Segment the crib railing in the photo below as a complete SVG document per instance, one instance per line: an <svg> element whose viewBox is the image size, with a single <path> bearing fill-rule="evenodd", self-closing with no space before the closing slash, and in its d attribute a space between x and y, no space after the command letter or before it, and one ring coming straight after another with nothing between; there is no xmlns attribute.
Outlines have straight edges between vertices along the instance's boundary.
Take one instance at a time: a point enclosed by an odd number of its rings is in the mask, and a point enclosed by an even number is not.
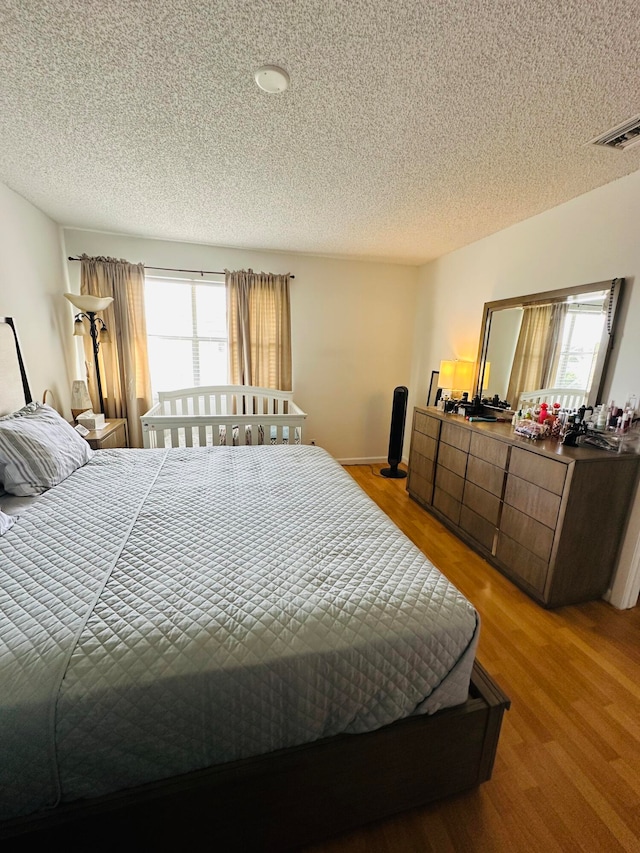
<svg viewBox="0 0 640 853"><path fill-rule="evenodd" d="M518 408L535 406L544 402L548 403L550 406L557 402L563 408L571 409L578 408L584 404L587 398L587 391L582 389L556 388L550 388L521 393Z"/></svg>
<svg viewBox="0 0 640 853"><path fill-rule="evenodd" d="M306 415L292 399L292 392L249 386L207 386L160 393L158 401L141 419L144 446L148 448L160 447L238 445L301 443L303 426Z"/></svg>

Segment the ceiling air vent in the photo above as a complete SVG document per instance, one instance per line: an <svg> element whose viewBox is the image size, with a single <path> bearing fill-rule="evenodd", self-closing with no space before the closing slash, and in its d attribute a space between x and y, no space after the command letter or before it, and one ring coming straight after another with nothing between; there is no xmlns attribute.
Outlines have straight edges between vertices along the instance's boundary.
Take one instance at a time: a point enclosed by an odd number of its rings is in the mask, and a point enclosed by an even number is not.
<svg viewBox="0 0 640 853"><path fill-rule="evenodd" d="M636 145L640 144L640 115L638 115L591 140L588 144L592 144L610 147L620 150L626 150Z"/></svg>

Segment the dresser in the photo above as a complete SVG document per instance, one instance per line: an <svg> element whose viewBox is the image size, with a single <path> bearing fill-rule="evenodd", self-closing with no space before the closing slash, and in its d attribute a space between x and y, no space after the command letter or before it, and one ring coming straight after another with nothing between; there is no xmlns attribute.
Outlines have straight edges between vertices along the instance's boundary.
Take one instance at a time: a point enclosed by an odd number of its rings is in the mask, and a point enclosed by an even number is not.
<svg viewBox="0 0 640 853"><path fill-rule="evenodd" d="M599 598L607 590L617 560L638 475L640 457L634 454L617 454L585 447L569 448L552 439L534 442L516 435L509 424L469 422L457 415L444 415L438 409L414 409L407 487L410 495L533 598L549 608Z"/></svg>

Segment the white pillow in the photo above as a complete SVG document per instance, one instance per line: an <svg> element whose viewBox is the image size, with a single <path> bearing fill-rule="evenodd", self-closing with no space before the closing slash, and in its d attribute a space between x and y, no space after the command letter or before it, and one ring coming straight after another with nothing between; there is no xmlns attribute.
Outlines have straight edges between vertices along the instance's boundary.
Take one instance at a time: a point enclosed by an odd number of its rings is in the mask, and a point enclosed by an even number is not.
<svg viewBox="0 0 640 853"><path fill-rule="evenodd" d="M52 408L44 404L32 403L12 415L0 419L0 476L7 492L20 496L38 494L59 483L92 458L93 452L85 440Z"/></svg>
<svg viewBox="0 0 640 853"><path fill-rule="evenodd" d="M0 510L0 536L4 535L14 524L17 518L6 514Z"/></svg>

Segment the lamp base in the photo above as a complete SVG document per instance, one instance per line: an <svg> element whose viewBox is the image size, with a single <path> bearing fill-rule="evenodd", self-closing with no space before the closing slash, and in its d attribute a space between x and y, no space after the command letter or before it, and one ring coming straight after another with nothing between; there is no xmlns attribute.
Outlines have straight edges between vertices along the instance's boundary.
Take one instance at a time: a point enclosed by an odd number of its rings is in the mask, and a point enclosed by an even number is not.
<svg viewBox="0 0 640 853"><path fill-rule="evenodd" d="M401 469L399 469L397 464L389 468L385 468L380 470L380 474L384 477L392 479L402 479L407 477L407 472Z"/></svg>

